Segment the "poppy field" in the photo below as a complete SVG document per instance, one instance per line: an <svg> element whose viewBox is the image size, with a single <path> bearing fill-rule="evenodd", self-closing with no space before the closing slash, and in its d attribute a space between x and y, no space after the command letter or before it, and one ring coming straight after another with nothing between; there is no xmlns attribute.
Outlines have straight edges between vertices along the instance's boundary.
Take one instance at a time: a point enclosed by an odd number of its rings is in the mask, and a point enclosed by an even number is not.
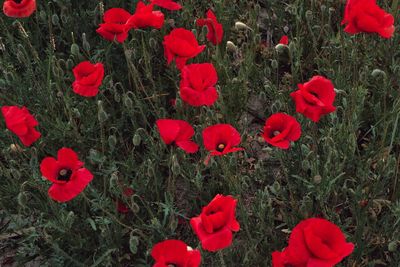
<svg viewBox="0 0 400 267"><path fill-rule="evenodd" d="M200 266L349 267L400 266L400 40L397 27L400 10L400 1L360 0L230 0L113 0L103 1L51 0L3 0L0 24L0 266L115 266L196 267Z"/></svg>

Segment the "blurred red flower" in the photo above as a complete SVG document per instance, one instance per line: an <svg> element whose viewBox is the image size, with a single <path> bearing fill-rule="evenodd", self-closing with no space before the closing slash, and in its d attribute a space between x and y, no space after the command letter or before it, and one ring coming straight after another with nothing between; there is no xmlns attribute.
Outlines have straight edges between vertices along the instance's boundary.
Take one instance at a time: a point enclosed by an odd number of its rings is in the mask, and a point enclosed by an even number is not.
<svg viewBox="0 0 400 267"><path fill-rule="evenodd" d="M171 0L150 0L152 4L156 5L163 8L170 10L178 10L182 8L183 7L179 4Z"/></svg>
<svg viewBox="0 0 400 267"><path fill-rule="evenodd" d="M180 95L183 101L191 105L196 107L205 105L206 106L210 106L214 104L218 97L218 94L215 85L217 83L218 79L217 73L212 63L203 63L201 64L192 64L184 66L181 73L180 91Z"/></svg>
<svg viewBox="0 0 400 267"><path fill-rule="evenodd" d="M342 22L342 25L346 24L344 31L350 34L355 34L361 32L371 33L375 33L379 34L382 38L391 38L395 30L394 23L394 18L391 14L387 13L376 4L376 0L348 0L345 9L344 18Z"/></svg>
<svg viewBox="0 0 400 267"><path fill-rule="evenodd" d="M203 249L214 252L225 248L231 245L233 237L232 231L236 232L240 230L240 226L236 219L235 211L236 211L237 200L230 196L225 196L218 194L207 206L203 207L202 211L200 215L191 219L190 221L192 228L200 240L202 245Z"/></svg>
<svg viewBox="0 0 400 267"><path fill-rule="evenodd" d="M188 59L193 58L203 51L205 49L205 45L199 45L194 34L190 31L183 28L178 28L172 30L169 35L165 35L163 43L164 49L164 54L167 60L167 63L170 64L174 58L175 59L176 65L180 71L186 63Z"/></svg>
<svg viewBox="0 0 400 267"><path fill-rule="evenodd" d="M301 134L301 127L297 120L293 117L284 113L277 113L270 116L266 121L264 128L263 136L266 142L274 146L284 149L288 149L290 145L290 142L295 141L299 139Z"/></svg>
<svg viewBox="0 0 400 267"><path fill-rule="evenodd" d="M335 111L336 109L333 105L335 98L336 94L334 88L334 86L330 80L324 77L320 76L314 76L311 80L303 84L298 84L299 90L291 93L290 95L294 101L296 106L296 111L311 119L313 122L318 122L321 116Z"/></svg>
<svg viewBox="0 0 400 267"><path fill-rule="evenodd" d="M129 30L126 24L131 15L129 12L121 8L111 8L104 13L103 19L104 23L100 24L98 29L95 31L99 34L105 39L111 41L115 40L120 43L124 42L128 36L128 32Z"/></svg>
<svg viewBox="0 0 400 267"><path fill-rule="evenodd" d="M164 143L168 145L174 143L179 147L188 153L193 153L197 152L199 147L196 143L190 140L194 134L194 130L192 126L187 122L182 120L166 119L160 119L156 121L156 122L160 135Z"/></svg>
<svg viewBox="0 0 400 267"><path fill-rule="evenodd" d="M75 79L72 85L74 93L83 96L88 97L92 97L97 95L99 91L99 86L101 85L104 75L104 67L102 63L93 64L88 61L83 61L73 68L73 72Z"/></svg>
<svg viewBox="0 0 400 267"><path fill-rule="evenodd" d="M153 9L154 5L152 4L146 6L142 1L139 1L136 7L135 13L129 18L126 24L128 30L132 28L137 29L141 28L152 27L158 29L159 29L163 26L164 22L164 15L162 12L158 11L153 11Z"/></svg>
<svg viewBox="0 0 400 267"><path fill-rule="evenodd" d="M74 198L83 191L93 178L93 175L90 171L83 167L83 162L79 161L77 154L71 148L61 148L57 154L57 159L51 157L47 157L43 159L40 165L40 170L43 177L44 177L53 183L48 192L49 196L54 200L61 202L65 202Z"/></svg>
<svg viewBox="0 0 400 267"><path fill-rule="evenodd" d="M22 143L26 146L30 146L38 139L39 139L41 135L34 127L38 126L38 121L30 114L29 110L25 107L20 108L16 106L3 106L1 109L3 116L5 120L6 126L9 130L18 136Z"/></svg>
<svg viewBox="0 0 400 267"><path fill-rule="evenodd" d="M186 245L183 241L177 240L166 240L156 244L152 249L151 255L155 261L154 267L167 267L171 266L182 267L196 267L200 266L201 260L201 255L199 250L194 250L190 247Z"/></svg>
<svg viewBox="0 0 400 267"><path fill-rule="evenodd" d="M293 230L289 239L289 245L282 252L276 251L272 253L273 267L282 267L286 266L301 267L309 266L328 267L332 267L337 264L354 251L354 243L347 243L344 235L338 226L324 219L318 218L311 218L301 221Z"/></svg>
<svg viewBox="0 0 400 267"><path fill-rule="evenodd" d="M3 4L3 12L6 16L16 18L20 18L29 17L36 9L36 0L5 0Z"/></svg>
<svg viewBox="0 0 400 267"><path fill-rule="evenodd" d="M199 26L206 26L208 30L207 39L215 45L216 45L222 42L223 36L223 25L218 22L216 17L212 10L208 10L206 14L207 18L203 19L197 19L196 24Z"/></svg>
<svg viewBox="0 0 400 267"><path fill-rule="evenodd" d="M211 126L204 129L202 134L203 138L203 142L206 149L211 152L209 157L206 159L205 164L207 164L211 156L221 156L230 153L243 150L245 149L236 146L240 144L241 140L241 137L239 133L232 125L228 124L218 124Z"/></svg>
<svg viewBox="0 0 400 267"><path fill-rule="evenodd" d="M285 36L282 36L279 42L279 44L288 45L289 41L289 40L288 36L284 35Z"/></svg>
<svg viewBox="0 0 400 267"><path fill-rule="evenodd" d="M130 209L129 208L122 200L119 199L118 198L116 202L117 206L117 211L121 213L128 213ZM134 193L133 189L129 187L125 187L122 193L123 197L127 198L131 197Z"/></svg>

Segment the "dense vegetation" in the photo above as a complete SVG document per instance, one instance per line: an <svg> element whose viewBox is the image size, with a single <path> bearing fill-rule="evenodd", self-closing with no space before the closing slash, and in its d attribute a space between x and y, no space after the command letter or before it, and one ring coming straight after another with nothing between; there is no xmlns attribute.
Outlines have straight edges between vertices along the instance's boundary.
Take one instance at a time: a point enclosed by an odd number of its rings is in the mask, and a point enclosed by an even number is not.
<svg viewBox="0 0 400 267"><path fill-rule="evenodd" d="M95 33L104 11L112 7L121 7L133 12L137 1L109 0L105 1L50 0L39 2L37 12L27 19L12 19L0 14L0 105L24 105L33 113L40 124L41 139L30 148L23 147L0 120L0 256L0 266L14 261L21 264L36 261L42 266L150 266L153 262L149 253L154 244L165 239L177 238L197 248L198 240L189 225L189 219L199 214L202 208L217 194L232 195L238 199L237 218L242 228L235 236L232 246L218 253L202 252L203 266L249 266L271 266L271 252L285 247L289 231L302 219L320 215L339 225L350 241L356 245L354 253L339 266L396 266L400 260L398 247L400 239L400 126L400 57L399 34L388 40L375 35L362 34L349 36L340 24L345 3L336 0L292 1L264 0L208 1L190 0L182 1L184 8L178 12L165 11L166 23L161 30L136 30L121 44L108 42ZM206 32L194 24L195 19L202 17L209 8L213 9L224 28L224 40L220 46L209 45L193 62L212 62L217 69L219 98L213 107L192 108L179 99L179 72L174 65L167 66L163 53L162 39L174 26L194 30L200 44L207 44ZM217 123L231 123L241 134L244 151L212 159L208 165L203 164L208 152L203 149L190 156L174 146L165 146L154 124L157 119L168 117L186 120L197 130L194 140L201 144L201 129ZM73 148L95 177L84 192L72 201L62 204L52 201L47 194L49 183L40 176L39 164L44 157L55 154L63 146ZM337 111L324 117L317 124L296 113L289 94L316 74L331 78L337 92L335 104ZM265 119L275 112L284 112L294 115L302 125L302 136L288 151L269 146L260 136ZM72 68L83 60L104 63L105 77L99 94L94 98L85 98L73 93L71 87L73 80ZM398 18L398 1L380 1L381 6ZM117 198L128 202L131 212L121 215L116 208ZM277 51L275 47L282 35L289 35L288 50ZM129 200L121 194L126 186L132 188L135 194ZM235 29L236 21L244 22L250 29ZM238 49L227 49L226 41L232 41ZM170 101L177 98L175 107Z"/></svg>

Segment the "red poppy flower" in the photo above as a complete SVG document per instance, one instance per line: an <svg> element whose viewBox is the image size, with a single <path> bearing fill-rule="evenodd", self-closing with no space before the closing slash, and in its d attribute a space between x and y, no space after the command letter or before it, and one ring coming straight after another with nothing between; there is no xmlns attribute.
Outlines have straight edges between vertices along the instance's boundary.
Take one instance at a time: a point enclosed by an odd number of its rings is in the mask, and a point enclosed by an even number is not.
<svg viewBox="0 0 400 267"><path fill-rule="evenodd" d="M134 28L135 29L141 28L152 27L158 29L159 29L163 26L164 22L164 15L162 12L158 11L153 11L153 9L154 5L152 4L146 6L142 1L139 1L136 7L135 13L129 18L126 24L127 24L128 29Z"/></svg>
<svg viewBox="0 0 400 267"><path fill-rule="evenodd" d="M178 10L182 8L183 7L179 4L171 0L150 0L152 4L156 5L163 8L170 10Z"/></svg>
<svg viewBox="0 0 400 267"><path fill-rule="evenodd" d="M163 43L164 49L164 54L167 60L167 63L170 64L174 58L175 59L176 65L180 71L186 63L187 60L196 56L204 50L205 45L199 46L194 34L190 31L183 28L178 28L172 30L169 35L165 35Z"/></svg>
<svg viewBox="0 0 400 267"><path fill-rule="evenodd" d="M120 44L124 42L128 36L128 31L129 29L126 24L131 15L129 12L121 8L111 8L104 13L103 19L104 23L100 24L98 29L95 31L98 33L105 39L111 41L117 40Z"/></svg>
<svg viewBox="0 0 400 267"><path fill-rule="evenodd" d="M20 18L29 17L36 9L36 0L5 0L3 4L3 11L6 16L16 18Z"/></svg>
<svg viewBox="0 0 400 267"><path fill-rule="evenodd" d="M208 10L206 14L207 18L203 19L198 19L196 22L197 25L203 27L201 26L206 26L208 30L207 39L215 45L216 45L222 42L223 34L223 25L218 22L216 17L212 10Z"/></svg>
<svg viewBox="0 0 400 267"><path fill-rule="evenodd" d="M6 127L12 132L17 135L23 144L28 147L32 145L36 140L40 138L41 135L34 127L38 126L38 121L30 114L29 110L25 107L20 108L16 106L3 106L1 109L3 116L5 119Z"/></svg>
<svg viewBox="0 0 400 267"><path fill-rule="evenodd" d="M266 142L274 146L284 149L288 149L291 141L295 141L299 139L301 134L301 127L297 120L293 117L284 113L276 113L269 117L266 121L264 128L263 136Z"/></svg>
<svg viewBox="0 0 400 267"><path fill-rule="evenodd" d="M208 205L203 208L201 214L197 217L192 218L190 221L192 228L200 240L202 245L203 249L214 252L225 248L231 245L233 236L232 231L235 232L239 231L240 226L235 217L237 200L230 196L225 196L218 194Z"/></svg>
<svg viewBox="0 0 400 267"><path fill-rule="evenodd" d="M232 125L228 124L218 124L205 128L202 134L203 138L203 142L206 149L211 152L209 156L221 156L230 153L244 150L243 148L235 147L241 143L241 137L239 133ZM209 158L208 157L205 162L207 165Z"/></svg>
<svg viewBox="0 0 400 267"><path fill-rule="evenodd" d="M168 240L155 244L151 252L151 255L155 261L154 267L167 267L171 266L182 267L196 267L200 266L201 260L201 255L198 250L194 250L183 242L179 240Z"/></svg>
<svg viewBox="0 0 400 267"><path fill-rule="evenodd" d="M191 105L196 107L205 105L206 106L210 106L214 104L218 97L218 94L215 85L217 83L218 79L217 73L212 63L203 63L201 64L192 64L184 66L181 73L180 91L180 95L183 101Z"/></svg>
<svg viewBox="0 0 400 267"><path fill-rule="evenodd" d="M299 90L295 91L290 94L296 105L296 111L311 119L313 122L318 122L321 116L332 112L337 109L333 106L336 94L334 90L334 86L331 81L321 76L314 76L310 81L303 84L298 84Z"/></svg>
<svg viewBox="0 0 400 267"><path fill-rule="evenodd" d="M272 254L273 262L273 267L281 267L285 266L304 267L308 266L323 267L332 267L342 261L346 257L352 253L354 249L354 243L347 243L344 235L338 226L324 219L318 218L310 218L299 223L293 230L289 239L289 245L281 252L276 251Z"/></svg>
<svg viewBox="0 0 400 267"><path fill-rule="evenodd" d="M72 85L74 92L79 95L87 97L92 97L98 94L99 88L102 82L104 75L104 67L102 63L93 64L88 61L83 61L73 68L73 73L75 77L75 80Z"/></svg>
<svg viewBox="0 0 400 267"><path fill-rule="evenodd" d="M194 134L194 130L192 126L187 122L182 120L164 119L160 119L156 121L156 122L160 135L164 143L168 145L174 143L183 150L188 153L193 153L197 152L199 147L196 143L190 140Z"/></svg>
<svg viewBox="0 0 400 267"><path fill-rule="evenodd" d="M279 44L288 45L289 41L289 40L288 36L284 35L285 36L282 36L279 42Z"/></svg>
<svg viewBox="0 0 400 267"><path fill-rule="evenodd" d="M61 202L65 202L75 198L78 194L82 192L92 179L93 175L90 171L83 167L83 162L79 161L77 154L71 149L67 148L63 148L58 151L57 158L47 157L43 159L40 165L40 170L43 176L53 183L48 192L49 196L54 200Z"/></svg>
<svg viewBox="0 0 400 267"><path fill-rule="evenodd" d="M375 33L379 34L382 38L391 38L395 30L394 23L394 18L391 14L387 13L376 4L376 0L348 0L345 9L344 18L341 25L346 24L344 31L350 34L355 34L361 32L371 33Z"/></svg>
<svg viewBox="0 0 400 267"><path fill-rule="evenodd" d="M128 213L130 209L129 208L123 201L118 199L116 203L117 203L117 211L121 213ZM133 189L126 187L123 191L122 195L126 198L127 198L131 197L134 193Z"/></svg>

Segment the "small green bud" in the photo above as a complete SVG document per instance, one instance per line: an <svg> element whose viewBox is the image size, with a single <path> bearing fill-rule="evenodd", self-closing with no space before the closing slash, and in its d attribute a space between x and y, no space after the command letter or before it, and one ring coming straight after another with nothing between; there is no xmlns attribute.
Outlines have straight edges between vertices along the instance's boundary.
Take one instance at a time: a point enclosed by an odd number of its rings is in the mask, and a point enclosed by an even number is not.
<svg viewBox="0 0 400 267"><path fill-rule="evenodd" d="M78 45L74 43L71 45L71 54L75 56L78 56L80 54L80 50Z"/></svg>

